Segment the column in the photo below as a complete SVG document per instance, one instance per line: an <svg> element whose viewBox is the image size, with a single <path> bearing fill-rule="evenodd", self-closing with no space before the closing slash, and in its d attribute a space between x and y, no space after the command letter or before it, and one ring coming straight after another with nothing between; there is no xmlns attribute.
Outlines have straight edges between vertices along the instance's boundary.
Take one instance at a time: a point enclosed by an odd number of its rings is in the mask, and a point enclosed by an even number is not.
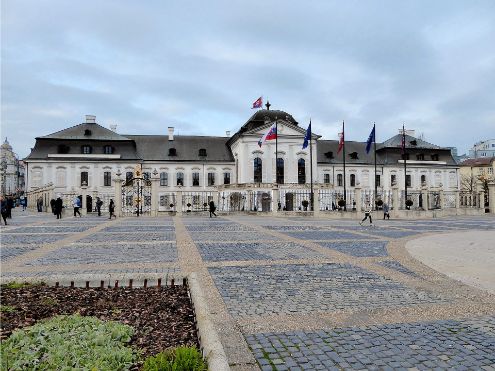
<svg viewBox="0 0 495 371"><path fill-rule="evenodd" d="M115 178L113 178L115 194L114 197L115 210L115 214L118 218L122 216L122 185L121 174L119 170L118 170L116 174Z"/></svg>
<svg viewBox="0 0 495 371"><path fill-rule="evenodd" d="M444 191L442 187L439 191L439 203L440 209L444 209Z"/></svg>
<svg viewBox="0 0 495 371"><path fill-rule="evenodd" d="M392 193L393 207L393 211L395 215L397 215L400 208L399 199L399 193L398 186L394 185L392 188Z"/></svg>
<svg viewBox="0 0 495 371"><path fill-rule="evenodd" d="M278 209L279 197L280 192L278 188L274 188L272 189L271 212L274 216L275 215L278 213Z"/></svg>
<svg viewBox="0 0 495 371"><path fill-rule="evenodd" d="M425 186L421 188L422 204L421 206L423 210L428 210L428 203L427 205L428 199L428 188Z"/></svg>
<svg viewBox="0 0 495 371"><path fill-rule="evenodd" d="M490 212L490 213L495 214L495 182L493 181L492 181L488 183L489 202Z"/></svg>
<svg viewBox="0 0 495 371"><path fill-rule="evenodd" d="M460 192L461 191L457 190L455 192L455 208L458 209L460 208Z"/></svg>
<svg viewBox="0 0 495 371"><path fill-rule="evenodd" d="M355 211L359 212L361 211L362 203L362 190L360 186L359 185L355 187L355 195L356 209ZM373 201L375 201L375 205L372 205L372 206L375 210L377 206L376 205L376 200ZM376 198L376 195L375 196Z"/></svg>
<svg viewBox="0 0 495 371"><path fill-rule="evenodd" d="M87 193L87 186L81 186L82 204L81 210L80 211L82 215L87 215L87 199L86 201Z"/></svg>
<svg viewBox="0 0 495 371"><path fill-rule="evenodd" d="M319 191L319 187L314 187L313 192L313 215L315 216L319 216L320 212L320 202Z"/></svg>
<svg viewBox="0 0 495 371"><path fill-rule="evenodd" d="M158 216L158 202L159 204L158 196L158 192L159 180L158 173L155 168L153 174L152 172L151 183L151 216L155 217Z"/></svg>
<svg viewBox="0 0 495 371"><path fill-rule="evenodd" d="M183 211L183 206L182 208L183 200L183 196L182 191L177 191L176 196L176 209L177 215L181 215Z"/></svg>

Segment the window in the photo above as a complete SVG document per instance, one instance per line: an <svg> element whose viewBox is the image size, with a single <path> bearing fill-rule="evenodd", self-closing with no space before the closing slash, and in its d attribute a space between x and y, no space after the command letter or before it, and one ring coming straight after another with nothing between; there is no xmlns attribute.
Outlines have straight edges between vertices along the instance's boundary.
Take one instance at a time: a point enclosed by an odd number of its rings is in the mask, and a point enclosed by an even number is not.
<svg viewBox="0 0 495 371"><path fill-rule="evenodd" d="M200 184L199 185L200 174L198 172L194 172L193 174L192 172L192 186L199 186Z"/></svg>
<svg viewBox="0 0 495 371"><path fill-rule="evenodd" d="M305 160L301 158L301 159L298 160L298 184L305 184L306 182L305 162Z"/></svg>
<svg viewBox="0 0 495 371"><path fill-rule="evenodd" d="M331 159L333 158L333 153L334 152L331 151L327 152L324 154L326 158Z"/></svg>
<svg viewBox="0 0 495 371"><path fill-rule="evenodd" d="M89 185L88 180L89 179L88 176L88 172L81 172L81 186L87 186Z"/></svg>
<svg viewBox="0 0 495 371"><path fill-rule="evenodd" d="M60 154L67 154L69 152L70 148L66 145L62 144L57 147L57 153Z"/></svg>
<svg viewBox="0 0 495 371"><path fill-rule="evenodd" d="M143 172L143 174L142 175L144 180L150 180L151 178L151 173L149 172Z"/></svg>
<svg viewBox="0 0 495 371"><path fill-rule="evenodd" d="M378 173L375 177L375 183L376 187L381 187L381 177Z"/></svg>
<svg viewBox="0 0 495 371"><path fill-rule="evenodd" d="M358 154L357 152L353 152L349 154L350 158L353 159L358 159L359 157L358 158Z"/></svg>
<svg viewBox="0 0 495 371"><path fill-rule="evenodd" d="M201 157L206 157L207 155L206 149L202 149L204 148L200 149L199 150L199 154L197 154Z"/></svg>
<svg viewBox="0 0 495 371"><path fill-rule="evenodd" d="M424 154L419 154L416 156L418 161L423 161L424 159Z"/></svg>
<svg viewBox="0 0 495 371"><path fill-rule="evenodd" d="M160 186L168 186L168 173L166 172L161 172L160 175Z"/></svg>
<svg viewBox="0 0 495 371"><path fill-rule="evenodd" d="M343 186L343 178L342 174L337 174L337 185L339 186Z"/></svg>
<svg viewBox="0 0 495 371"><path fill-rule="evenodd" d="M181 172L177 172L176 176L177 180L176 185L179 186L183 186L184 184L184 174Z"/></svg>
<svg viewBox="0 0 495 371"><path fill-rule="evenodd" d="M394 185L396 185L396 174L391 174L391 183L392 187Z"/></svg>
<svg viewBox="0 0 495 371"><path fill-rule="evenodd" d="M212 172L208 173L208 186L214 186L215 184L215 173L210 173Z"/></svg>
<svg viewBox="0 0 495 371"><path fill-rule="evenodd" d="M131 185L132 183L133 176L133 172L131 171L127 171L126 174L126 185Z"/></svg>
<svg viewBox="0 0 495 371"><path fill-rule="evenodd" d="M284 159L282 158L277 158L276 181L277 184L283 184L284 182Z"/></svg>
<svg viewBox="0 0 495 371"><path fill-rule="evenodd" d="M351 187L355 187L356 183L356 175L354 174L350 174L350 185Z"/></svg>
<svg viewBox="0 0 495 371"><path fill-rule="evenodd" d="M493 168L491 167L489 168L488 169L488 174L492 175L493 173Z"/></svg>
<svg viewBox="0 0 495 371"><path fill-rule="evenodd" d="M168 156L177 156L177 153L175 148L169 148L169 151Z"/></svg>
<svg viewBox="0 0 495 371"><path fill-rule="evenodd" d="M81 148L81 153L84 154L91 154L92 152L92 147L88 145L83 145Z"/></svg>
<svg viewBox="0 0 495 371"><path fill-rule="evenodd" d="M104 186L111 186L111 172L109 171L105 171L104 174Z"/></svg>
<svg viewBox="0 0 495 371"><path fill-rule="evenodd" d="M230 172L225 172L224 175L224 184L230 184L231 180L231 176Z"/></svg>
<svg viewBox="0 0 495 371"><path fill-rule="evenodd" d="M426 175L421 175L421 183L422 187L424 185L426 185Z"/></svg>
<svg viewBox="0 0 495 371"><path fill-rule="evenodd" d="M104 155L105 154L112 154L114 152L114 148L113 147L109 145L105 145L103 148Z"/></svg>
<svg viewBox="0 0 495 371"><path fill-rule="evenodd" d="M255 158L254 161L254 182L257 183L261 183L262 181L262 160L259 158Z"/></svg>
<svg viewBox="0 0 495 371"><path fill-rule="evenodd" d="M406 185L407 187L411 187L411 176L412 175L408 174L406 176Z"/></svg>
<svg viewBox="0 0 495 371"><path fill-rule="evenodd" d="M324 173L324 182L325 184L329 184L330 182L330 174L326 173L325 175Z"/></svg>
<svg viewBox="0 0 495 371"><path fill-rule="evenodd" d="M432 154L431 156L431 160L434 161L438 161L439 159L439 155L437 154Z"/></svg>
<svg viewBox="0 0 495 371"><path fill-rule="evenodd" d="M90 136L92 135L92 131L88 129L85 129L84 134L86 136Z"/></svg>
<svg viewBox="0 0 495 371"><path fill-rule="evenodd" d="M484 168L479 168L478 171L480 175L484 175Z"/></svg>

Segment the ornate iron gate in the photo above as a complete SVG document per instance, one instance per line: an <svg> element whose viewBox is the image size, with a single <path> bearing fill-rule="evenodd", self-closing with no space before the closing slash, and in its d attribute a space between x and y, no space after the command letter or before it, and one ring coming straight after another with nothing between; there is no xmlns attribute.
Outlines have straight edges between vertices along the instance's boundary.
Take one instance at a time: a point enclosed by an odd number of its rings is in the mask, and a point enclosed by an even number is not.
<svg viewBox="0 0 495 371"><path fill-rule="evenodd" d="M122 186L122 216L130 216L151 215L151 181L142 177L137 177L123 181Z"/></svg>

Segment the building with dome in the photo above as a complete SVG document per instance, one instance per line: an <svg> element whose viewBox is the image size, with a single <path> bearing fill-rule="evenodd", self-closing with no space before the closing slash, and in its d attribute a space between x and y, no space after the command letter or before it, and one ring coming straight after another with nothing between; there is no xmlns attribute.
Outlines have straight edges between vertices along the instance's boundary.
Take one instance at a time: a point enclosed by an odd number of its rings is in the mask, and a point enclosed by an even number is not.
<svg viewBox="0 0 495 371"><path fill-rule="evenodd" d="M0 147L1 157L0 164L0 187L2 195L12 195L18 196L23 194L25 185L24 176L24 163L18 157L9 143L6 137L4 142Z"/></svg>
<svg viewBox="0 0 495 371"><path fill-rule="evenodd" d="M176 198L180 192L184 208L193 209L197 204L201 208L205 200L213 198L231 208L235 205L245 210L260 210L269 207L262 200L270 198L271 208L286 210L301 209L298 193L305 199L310 186L312 173L314 187L321 192L319 200L323 210L333 208L340 197L346 198L349 208L355 207L354 190L359 189L370 197L375 187L373 151L365 153L366 142L345 142L346 171L344 176L342 152L338 154L338 140L326 140L313 132L311 145L302 150L307 125L301 126L293 116L281 110L270 110L269 106L254 113L235 134L226 136L198 136L176 135L173 127L168 127L167 132L160 135L134 135L122 134L98 124L95 116L87 115L85 122L48 135L36 138L35 146L25 161L27 165L27 189L34 195L41 190L49 190L46 201L56 195L87 195L86 207L90 212L96 196L106 200L119 194L122 185L122 206L136 207L135 202L146 203L158 211L168 211L179 203ZM413 131L406 131L407 173L404 174L404 160L401 152L402 134L398 134L382 143L377 143L377 168L376 183L379 193L375 198L389 196L394 186L403 192L406 181L409 189L408 197L416 192L416 196L426 187L451 192L459 189L459 169L449 149L437 146L415 137ZM143 177L142 187L147 187L154 180L153 193L142 197L126 193L126 186L136 183L131 179ZM258 142L275 121L278 127L278 140L265 141L260 147ZM322 190L332 193L331 200ZM344 185L349 195L344 197Z"/></svg>

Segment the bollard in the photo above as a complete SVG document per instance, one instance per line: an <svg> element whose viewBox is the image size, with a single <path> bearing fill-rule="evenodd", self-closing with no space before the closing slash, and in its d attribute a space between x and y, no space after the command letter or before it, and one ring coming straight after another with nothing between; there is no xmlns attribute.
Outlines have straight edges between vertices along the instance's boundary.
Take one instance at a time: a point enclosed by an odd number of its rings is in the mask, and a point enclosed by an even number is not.
<svg viewBox="0 0 495 371"><path fill-rule="evenodd" d="M159 278L157 283L157 287L159 287L160 289L162 280L163 279Z"/></svg>
<svg viewBox="0 0 495 371"><path fill-rule="evenodd" d="M131 288L132 288L133 284L133 279L129 279L129 283L128 287Z"/></svg>
<svg viewBox="0 0 495 371"><path fill-rule="evenodd" d="M71 281L70 286L72 288L74 288L74 281Z"/></svg>
<svg viewBox="0 0 495 371"><path fill-rule="evenodd" d="M186 287L187 285L187 279L185 276L183 279L183 286Z"/></svg>
<svg viewBox="0 0 495 371"><path fill-rule="evenodd" d="M144 280L144 288L147 288L147 281L149 280L145 279Z"/></svg>
<svg viewBox="0 0 495 371"><path fill-rule="evenodd" d="M173 277L171 280L171 287L174 287L175 285L175 281Z"/></svg>
<svg viewBox="0 0 495 371"><path fill-rule="evenodd" d="M115 282L115 288L116 288L120 287L117 285L119 285L119 281L117 279Z"/></svg>
<svg viewBox="0 0 495 371"><path fill-rule="evenodd" d="M100 282L100 288L103 289L104 287L104 282L102 279Z"/></svg>
<svg viewBox="0 0 495 371"><path fill-rule="evenodd" d="M85 288L88 289L89 289L90 285L90 283L91 282L87 281L86 282Z"/></svg>
<svg viewBox="0 0 495 371"><path fill-rule="evenodd" d="M59 282L56 282L55 285L56 288L60 287L59 286Z"/></svg>

